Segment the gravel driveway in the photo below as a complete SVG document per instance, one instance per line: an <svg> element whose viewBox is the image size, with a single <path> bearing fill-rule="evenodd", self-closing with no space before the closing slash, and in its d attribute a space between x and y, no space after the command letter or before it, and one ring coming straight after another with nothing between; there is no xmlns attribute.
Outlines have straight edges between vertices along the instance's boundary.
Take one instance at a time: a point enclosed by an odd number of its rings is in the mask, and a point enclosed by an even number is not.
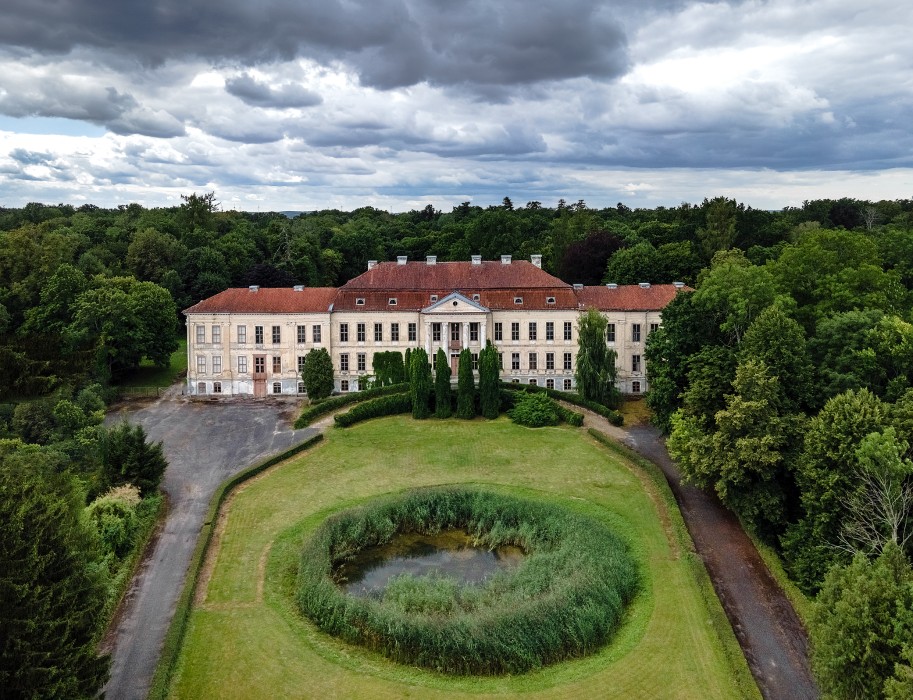
<svg viewBox="0 0 913 700"><path fill-rule="evenodd" d="M111 677L105 689L106 697L112 700L142 700L147 696L166 633L172 619L210 499L219 485L229 477L268 456L280 452L313 436L318 430L311 428L294 431L290 426L297 412L292 402L235 399L216 402L193 402L179 398L165 398L150 404L129 406L108 415L108 424L123 419L143 426L151 440L162 441L169 464L163 483L169 506L166 521L153 547L131 584L122 611L108 640L108 648L112 655Z"/></svg>

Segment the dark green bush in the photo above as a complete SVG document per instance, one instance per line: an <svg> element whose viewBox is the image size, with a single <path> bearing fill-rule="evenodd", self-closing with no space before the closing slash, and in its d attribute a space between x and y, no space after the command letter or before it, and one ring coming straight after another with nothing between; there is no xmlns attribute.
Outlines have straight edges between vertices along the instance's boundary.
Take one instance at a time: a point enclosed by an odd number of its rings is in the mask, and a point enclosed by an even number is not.
<svg viewBox="0 0 913 700"><path fill-rule="evenodd" d="M507 412L508 416L517 424L529 427L540 427L556 425L560 422L560 418L556 402L546 395L541 393L523 393L516 398L514 407Z"/></svg>
<svg viewBox="0 0 913 700"><path fill-rule="evenodd" d="M298 600L301 610L324 631L379 652L396 661L454 674L489 674L518 673L595 651L612 636L638 586L638 570L625 545L600 521L578 515L557 505L469 488L443 487L411 491L337 514L324 522L302 549L298 577ZM388 542L399 532L435 533L445 529L464 529L480 546L493 548L507 543L522 547L528 555L516 569L498 574L480 585L464 584L439 576L399 577L378 597L347 596L332 578L339 565L363 548Z"/></svg>
<svg viewBox="0 0 913 700"><path fill-rule="evenodd" d="M318 402L314 402L303 411L296 421L294 427L298 429L306 427L319 418L345 406L383 396L405 393L409 391L409 384L403 383L370 389L359 392L354 392L333 397Z"/></svg>
<svg viewBox="0 0 913 700"><path fill-rule="evenodd" d="M373 418L410 412L412 408L411 397L406 393L381 397L360 403L347 412L334 417L335 424L339 427L347 427L356 423Z"/></svg>
<svg viewBox="0 0 913 700"><path fill-rule="evenodd" d="M575 393L561 391L539 386L505 382L501 384L502 389L512 392L545 393L552 398L560 401L564 401L591 411L606 418L612 425L619 426L623 425L623 416L617 411L596 402L588 400Z"/></svg>

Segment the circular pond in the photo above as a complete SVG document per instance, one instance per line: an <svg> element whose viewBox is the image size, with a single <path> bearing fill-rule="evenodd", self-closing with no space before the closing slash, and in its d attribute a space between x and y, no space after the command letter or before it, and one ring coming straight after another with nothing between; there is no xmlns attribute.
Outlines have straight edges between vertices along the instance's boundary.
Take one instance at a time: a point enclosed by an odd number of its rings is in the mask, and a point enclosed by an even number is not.
<svg viewBox="0 0 913 700"><path fill-rule="evenodd" d="M409 491L328 517L302 549L298 577L298 602L302 612L324 631L379 652L396 661L456 674L518 673L597 650L612 636L638 586L638 570L626 547L602 521L575 513L557 505L479 489L442 487ZM369 584L370 576L399 559L395 567ZM456 546L440 547L442 538ZM460 558L476 562L462 566Z"/></svg>

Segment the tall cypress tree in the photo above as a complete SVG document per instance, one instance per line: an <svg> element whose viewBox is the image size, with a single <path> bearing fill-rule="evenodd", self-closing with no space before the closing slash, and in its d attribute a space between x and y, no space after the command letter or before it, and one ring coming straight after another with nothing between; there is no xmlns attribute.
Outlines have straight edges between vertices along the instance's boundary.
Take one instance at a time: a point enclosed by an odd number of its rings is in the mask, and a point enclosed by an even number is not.
<svg viewBox="0 0 913 700"><path fill-rule="evenodd" d="M435 417L445 419L450 417L452 413L451 402L451 389L450 385L451 375L451 370L449 366L447 356L443 348L439 348L436 355L435 394Z"/></svg>
<svg viewBox="0 0 913 700"><path fill-rule="evenodd" d="M428 361L428 356L424 349L418 348L411 353L410 362L410 391L412 402L412 414L414 419L424 419L430 416L429 403L432 385L431 371Z"/></svg>
<svg viewBox="0 0 913 700"><path fill-rule="evenodd" d="M3 524L3 535L0 539L0 696L12 698L94 698L108 676L109 658L97 656L95 641L106 598L105 586L96 559L93 540L82 519L83 497L68 474L53 473L45 453L0 455L0 520Z"/></svg>
<svg viewBox="0 0 913 700"><path fill-rule="evenodd" d="M495 346L488 342L480 354L479 361L479 379L480 411L482 416L489 419L494 419L498 417L500 406L499 372L498 353Z"/></svg>
<svg viewBox="0 0 913 700"><path fill-rule="evenodd" d="M456 417L464 419L472 419L475 415L475 390L472 366L472 357L469 349L464 349L459 356L457 400L457 406Z"/></svg>

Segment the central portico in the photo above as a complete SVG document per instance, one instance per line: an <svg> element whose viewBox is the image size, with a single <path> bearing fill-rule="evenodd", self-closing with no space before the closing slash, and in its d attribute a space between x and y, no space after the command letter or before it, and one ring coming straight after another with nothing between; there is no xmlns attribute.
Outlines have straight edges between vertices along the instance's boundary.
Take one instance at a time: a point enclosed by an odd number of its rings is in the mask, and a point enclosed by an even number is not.
<svg viewBox="0 0 913 700"><path fill-rule="evenodd" d="M480 351L485 345L488 334L490 310L479 303L458 292L453 292L422 309L421 314L424 326L425 349L430 357L435 357L438 348L443 348L450 359L451 370L456 375L459 354L464 349L471 349L475 359Z"/></svg>

